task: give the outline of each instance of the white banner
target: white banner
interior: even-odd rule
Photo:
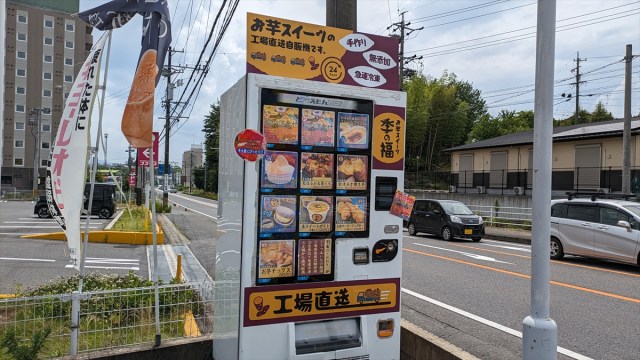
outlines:
[[[101,59],[105,43],[111,32],[106,32],[93,47],[89,55],[83,64],[74,82],[66,102],[63,113],[51,151],[50,163],[47,169],[46,194],[49,211],[64,230],[68,243],[72,264],[75,269],[79,270],[81,255],[81,229],[80,218],[83,202],[88,154],[90,142],[91,114],[93,107],[93,102],[98,89],[96,85],[99,78]]]

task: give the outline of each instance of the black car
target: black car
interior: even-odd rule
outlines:
[[[94,196],[93,198],[91,215],[96,215],[104,220],[112,217],[116,210],[115,197],[116,186],[114,184],[96,183],[94,186]],[[34,207],[34,214],[41,218],[46,218],[51,217],[45,196],[40,196]],[[88,182],[85,186],[83,197],[84,201],[84,208],[83,213],[87,212],[90,188],[90,184]]]
[[[451,200],[417,200],[415,201],[412,213],[407,223],[408,231],[410,235],[415,235],[419,232],[423,232],[441,236],[444,240],[448,241],[454,238],[469,238],[476,242],[481,240],[485,233],[483,221],[482,217],[476,215],[462,202]]]

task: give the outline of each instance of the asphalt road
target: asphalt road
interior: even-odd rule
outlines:
[[[49,240],[24,239],[19,236],[32,233],[57,232],[62,230],[53,219],[41,219],[32,214],[34,203],[29,201],[12,202],[0,202],[0,294],[10,294],[15,292],[17,286],[28,288],[47,283],[54,278],[71,276],[78,271],[68,267],[70,259],[66,242]],[[89,243],[87,251],[86,272],[126,274],[130,269],[140,276],[147,278],[149,273],[147,257],[144,246]],[[90,229],[102,229],[112,220],[104,220],[91,216],[90,221]]]
[[[445,242],[433,236],[404,236],[403,253],[403,278],[402,317],[482,359],[514,359],[522,357],[522,321],[530,312],[530,246],[496,241],[486,239],[479,243],[460,241]],[[565,260],[551,262],[551,317],[558,325],[559,359],[637,359],[640,352],[640,273],[636,267],[569,257]]]

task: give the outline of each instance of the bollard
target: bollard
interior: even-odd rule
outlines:
[[[182,263],[182,257],[181,255],[177,255],[177,261],[176,278],[178,283],[181,283],[182,279],[182,269],[181,271]]]

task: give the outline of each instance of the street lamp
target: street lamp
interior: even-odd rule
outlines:
[[[108,140],[108,133],[106,133],[104,134],[105,144],[104,149],[105,155],[104,164],[106,167],[107,163],[107,158]]]
[[[39,171],[40,165],[40,148],[41,122],[41,118],[42,108],[32,108],[29,113],[29,119],[28,121],[31,128],[32,135],[34,136],[35,148],[34,160],[33,183],[33,195],[35,200],[37,200],[38,194]],[[34,128],[36,132],[34,134]]]

